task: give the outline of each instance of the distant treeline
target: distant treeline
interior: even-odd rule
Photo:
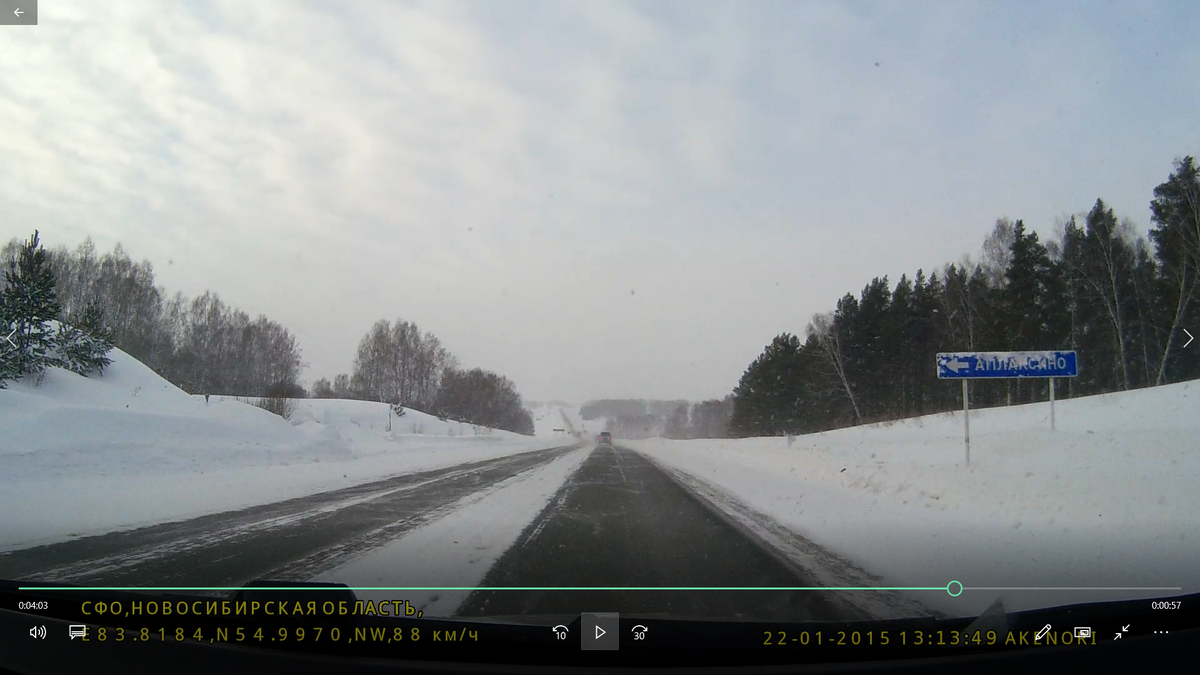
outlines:
[[[57,365],[88,372],[107,366],[105,345],[115,345],[188,393],[281,399],[308,396],[299,379],[304,365],[294,334],[263,315],[253,318],[209,292],[190,299],[177,292],[173,296],[157,284],[150,261],[134,262],[119,243],[111,252],[99,254],[90,238],[73,250],[62,246],[46,251],[35,236],[27,242],[13,240],[0,249],[0,263],[6,271],[0,282],[0,298],[5,298],[0,324],[23,326],[20,357],[35,353],[24,345],[45,343],[49,356],[29,363],[0,363],[0,371],[16,373]],[[444,418],[527,434],[534,432],[531,414],[522,407],[515,385],[508,379],[483,369],[459,370],[457,362],[431,333],[421,333],[414,323],[378,321],[360,341],[352,373],[313,383],[313,396],[380,401],[438,414]],[[87,329],[64,333],[53,340],[41,338],[43,321],[53,320]],[[16,307],[17,298],[31,310]]]
[[[677,439],[722,438],[727,436],[733,407],[733,399],[731,395],[724,398],[694,403],[683,400],[608,399],[587,402],[580,409],[581,417],[586,420],[607,419],[605,430],[612,432],[616,438],[635,439],[658,437]]]
[[[155,282],[153,267],[149,261],[133,262],[119,243],[111,252],[99,254],[90,238],[72,251],[63,246],[45,251],[59,307],[59,319],[72,325],[82,322],[84,312],[92,308],[114,345],[155,370],[164,378],[188,392],[243,396],[303,396],[304,391],[298,382],[303,363],[294,336],[284,327],[262,315],[255,318],[223,303],[213,292],[189,300],[179,292],[172,296]],[[16,259],[23,243],[13,239],[0,250],[0,258],[7,266]]]
[[[1020,221],[1001,219],[985,242],[981,261],[947,265],[939,272],[902,277],[892,286],[886,276],[873,279],[857,296],[845,294],[832,313],[814,315],[803,338],[786,332],[776,337],[746,370],[734,392],[731,431],[740,436],[801,433],[962,408],[961,388],[937,379],[934,363],[938,351],[1078,350],[1081,374],[1060,384],[1056,391],[1067,397],[1124,390],[1200,377],[1200,348],[1185,349],[1187,327],[1200,336],[1200,180],[1192,156],[1177,161],[1174,172],[1153,193],[1149,240],[1137,234],[1133,222],[1117,220],[1112,209],[1099,199],[1086,215],[1059,223],[1054,238],[1044,243]],[[971,389],[971,406],[990,406],[1046,400],[1047,380],[978,381]]]
[[[683,400],[612,399],[604,399],[586,402],[580,409],[580,415],[585,420],[590,420],[602,418],[617,418],[623,416],[630,417],[648,415],[660,417],[664,417],[668,415],[681,405],[686,405],[689,401]]]
[[[523,406],[515,385],[506,377],[478,368],[464,370],[459,368],[457,359],[447,351],[433,334],[422,331],[413,323],[398,318],[394,323],[384,320],[378,321],[360,341],[352,372],[337,375],[332,382],[323,378],[313,384],[313,398],[340,398],[378,401],[433,413],[443,418],[531,435],[535,432],[532,416]]]

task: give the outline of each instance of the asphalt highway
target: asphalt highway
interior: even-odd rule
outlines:
[[[444,515],[462,497],[487,489],[505,479],[543,465],[579,446],[572,445],[403,475],[346,488],[245,509],[0,554],[0,578],[108,586],[236,586],[255,579],[306,580],[349,559],[395,539],[414,528]]]
[[[817,585],[774,556],[640,454],[620,447],[600,446],[595,450],[509,550],[494,565],[481,583],[485,587],[651,587],[658,589],[685,587],[792,587]],[[490,590],[473,592],[458,610],[460,616],[548,616],[598,612],[697,618],[785,620],[838,620],[850,618],[842,605],[830,601],[830,592],[746,590],[586,590],[524,591]]]

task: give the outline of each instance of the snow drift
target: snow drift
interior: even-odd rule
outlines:
[[[1050,431],[1048,403],[971,411],[971,465],[965,465],[961,411],[796,437],[674,441],[658,439],[625,442],[664,466],[698,478],[794,532],[859,565],[887,586],[942,586],[956,579],[968,588],[958,599],[941,592],[914,592],[913,597],[936,609],[960,615],[978,614],[1001,594],[1009,609],[1131,597],[1178,594],[1182,591],[1000,591],[1017,587],[1182,587],[1188,593],[1200,588],[1200,444],[1200,384],[1193,382],[1057,402],[1057,431]]]
[[[388,406],[372,402],[332,400],[301,400],[290,422],[251,405],[231,399],[188,395],[124,352],[114,349],[104,374],[88,377],[51,367],[39,385],[29,379],[10,383],[0,394],[0,513],[0,551],[250,506],[374,480],[392,475],[551,446],[556,439],[539,439],[447,421],[410,409],[387,430]]]

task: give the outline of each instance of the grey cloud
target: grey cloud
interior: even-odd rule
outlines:
[[[1113,46],[1121,26],[1070,8],[1051,16],[973,4],[602,2],[96,3],[46,2],[37,32],[4,33],[0,109],[0,197],[6,205],[4,239],[40,226],[50,242],[73,244],[90,234],[103,246],[122,240],[134,255],[156,261],[164,285],[193,294],[211,288],[246,311],[264,312],[299,331],[313,378],[348,369],[354,344],[374,319],[403,316],[438,334],[466,363],[503,371],[534,398],[641,395],[660,398],[721,395],[775,332],[801,330],[808,317],[875,276],[926,269],[976,250],[992,219],[1005,213],[1047,226],[1065,203],[1077,211],[1099,195],[1142,221],[1150,188],[1168,172],[1170,158],[1199,142],[1175,110],[1105,112],[1115,92],[1146,71],[1145,63]],[[1152,31],[1182,23],[1174,10],[1120,18]],[[1197,47],[1172,44],[1171,73],[1196,65]],[[1132,127],[1140,134],[1129,147],[1101,149],[1097,142]],[[1176,101],[1195,108],[1197,89],[1181,86]],[[1170,129],[1175,137],[1154,138],[1150,129]],[[616,328],[596,329],[600,315]]]

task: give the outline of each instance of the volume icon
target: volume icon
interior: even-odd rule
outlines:
[[[42,625],[31,628],[29,632],[30,636],[36,639],[46,639],[47,631],[46,626]]]

